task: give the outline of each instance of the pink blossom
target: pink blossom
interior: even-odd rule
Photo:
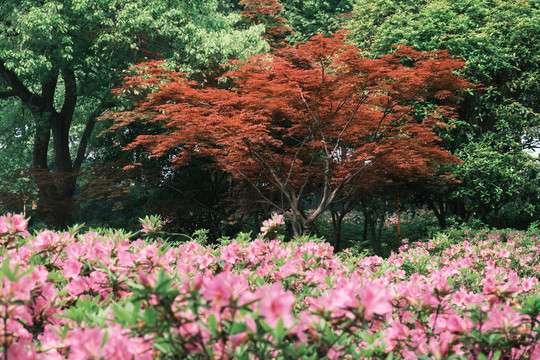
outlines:
[[[371,281],[366,281],[363,285],[358,292],[358,295],[364,308],[364,317],[368,320],[372,319],[374,314],[385,315],[392,311],[392,307],[389,301],[390,297],[387,290],[377,285]]]
[[[32,343],[28,342],[19,341],[11,344],[7,350],[7,359],[12,360],[32,360],[37,359],[37,353],[36,349],[32,345]]]
[[[431,337],[429,340],[428,348],[437,360],[442,359],[446,357],[449,351],[449,344],[453,339],[453,335],[447,332],[440,333],[438,340],[436,337]]]
[[[509,306],[505,305],[502,309],[496,309],[492,310],[489,314],[488,320],[484,324],[482,328],[483,331],[489,331],[495,329],[499,329],[506,332],[512,328],[519,326],[524,318],[524,316],[518,313]]]
[[[458,316],[457,314],[452,314],[445,317],[441,317],[445,320],[444,325],[440,326],[441,329],[446,330],[453,333],[466,333],[473,328],[474,324],[471,320],[465,317]]]
[[[273,213],[270,219],[263,221],[263,225],[260,230],[263,236],[265,236],[272,230],[280,226],[285,224],[284,220],[284,216],[276,213]]]
[[[84,264],[79,261],[74,259],[69,259],[64,262],[64,269],[62,270],[62,274],[67,278],[71,278],[75,279],[78,278],[83,265]]]
[[[152,224],[149,218],[146,222],[142,222],[141,220],[142,229],[141,232],[144,233],[149,233],[152,229]]]
[[[47,250],[52,250],[56,248],[61,245],[61,238],[59,235],[48,230],[39,233],[34,239],[32,244],[35,250],[39,252]]]
[[[122,334],[122,327],[116,326],[109,334],[109,336],[103,350],[104,358],[108,360],[130,360],[134,359],[141,360],[152,360],[151,344],[148,340],[137,337],[130,337],[126,334]]]
[[[103,340],[103,331],[99,328],[90,328],[88,329],[76,328],[69,333],[68,340],[70,347],[70,351],[68,360],[100,360],[105,354],[104,350],[101,345]]]
[[[212,306],[219,309],[220,307],[228,305],[233,298],[237,298],[241,295],[248,289],[248,285],[247,281],[244,277],[232,275],[230,272],[222,272],[213,279],[203,286],[201,293],[206,299],[211,301]]]
[[[14,281],[10,281],[6,276],[1,280],[1,284],[0,293],[5,299],[10,299],[10,301],[26,301],[30,300],[31,295],[32,291],[35,287],[35,282],[32,278],[32,276],[27,274],[18,279]]]
[[[44,350],[48,352],[51,350],[55,350],[58,348],[62,348],[67,346],[67,341],[63,340],[52,328],[50,324],[45,324],[44,330],[42,334],[38,335],[38,339],[42,346]]]
[[[265,322],[269,324],[271,327],[275,328],[279,319],[282,318],[286,328],[292,327],[294,320],[292,313],[296,298],[291,291],[284,291],[282,285],[279,283],[275,283],[270,286],[264,286],[259,288],[256,293],[256,297],[260,297],[259,311],[260,315],[264,317]]]
[[[0,234],[12,234],[10,235],[18,234],[24,236],[28,236],[30,235],[27,229],[28,222],[21,215],[9,213],[5,216],[0,217]]]
[[[228,245],[221,248],[221,254],[220,259],[232,264],[239,262],[244,258],[244,250],[239,244],[234,241]]]

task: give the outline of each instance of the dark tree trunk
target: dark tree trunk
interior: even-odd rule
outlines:
[[[384,224],[384,220],[387,209],[387,203],[388,202],[384,201],[383,207],[377,210],[370,209],[367,203],[362,203],[362,207],[364,216],[364,235],[365,237],[369,231],[371,245],[373,250],[376,254],[380,254],[382,249],[382,229]]]
[[[447,225],[446,220],[446,214],[443,197],[441,195],[438,202],[438,207],[434,201],[429,201],[429,205],[428,203],[429,208],[433,211],[439,223],[439,225],[441,229],[442,230],[446,229]]]
[[[330,209],[332,218],[332,223],[334,231],[335,240],[334,247],[334,251],[337,252],[340,250],[341,246],[341,237],[342,221],[345,215],[345,212],[339,213],[335,210],[333,206],[332,205]]]
[[[357,198],[350,201],[342,203],[342,209],[341,213],[336,209],[334,203],[330,204],[330,209],[332,217],[332,222],[334,231],[335,239],[335,247],[334,251],[337,252],[341,249],[341,233],[343,221],[344,217],[354,209],[356,208],[359,202],[359,198]],[[365,236],[364,239],[365,242]]]
[[[364,243],[367,242],[368,236],[368,223],[366,219],[366,215],[365,211],[363,211],[364,215],[363,229],[362,240]]]
[[[47,225],[59,229],[65,229],[73,224],[73,212],[75,203],[73,197],[78,174],[78,170],[73,169],[69,148],[69,126],[72,114],[65,117],[62,113],[51,112],[43,114],[38,114],[36,121],[36,137],[34,142],[33,157],[34,176],[38,189],[38,214]],[[47,156],[51,132],[54,153],[54,157],[51,169],[49,167]]]
[[[373,249],[375,253],[375,254],[379,254],[381,249],[380,237],[377,236],[376,225],[376,221],[374,218],[370,217],[369,225],[371,244]]]
[[[73,224],[73,212],[75,203],[73,198],[77,177],[75,173],[60,173],[45,171],[35,171],[34,177],[38,187],[38,194],[39,198],[37,211],[43,221],[49,226],[58,229],[65,229]]]
[[[7,83],[13,95],[19,98],[22,102],[33,114],[35,121],[35,135],[33,149],[33,173],[38,189],[38,213],[49,226],[60,229],[64,229],[73,224],[74,196],[75,187],[80,167],[84,159],[88,142],[93,130],[97,118],[109,104],[104,102],[88,117],[73,163],[70,153],[69,133],[77,101],[77,86],[75,73],[71,68],[51,69],[41,84],[41,93],[33,93],[21,80],[15,72],[5,67],[4,62],[0,58],[0,75]],[[55,95],[58,82],[60,75],[64,83],[64,101],[60,111],[55,108]],[[50,165],[48,156],[52,133],[53,161]]]

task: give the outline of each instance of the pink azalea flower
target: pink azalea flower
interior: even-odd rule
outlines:
[[[77,296],[84,293],[90,289],[90,280],[88,276],[83,276],[85,277],[79,277],[75,279],[74,279],[65,286],[68,290],[70,295],[73,296]]]
[[[152,360],[152,355],[151,350],[152,344],[146,339],[135,337],[131,338],[122,333],[122,329],[120,326],[113,328],[105,345],[103,350],[105,359],[110,360],[130,360],[134,359],[141,360]]]
[[[77,327],[69,333],[68,341],[70,346],[70,350],[68,360],[99,360],[106,355],[101,345],[103,338],[103,331],[99,328],[94,328],[84,329]]]
[[[532,353],[531,351],[531,355],[530,359],[533,360],[540,360],[540,344],[536,344],[534,347]]]
[[[152,227],[153,227],[151,222],[149,218],[147,222],[145,222],[141,221],[142,228],[141,232],[144,233],[149,233],[152,229],[153,231]]]
[[[246,314],[243,318],[247,328],[249,331],[255,333],[257,328],[255,321],[249,316],[247,315]]]
[[[220,259],[232,264],[234,264],[241,261],[244,257],[244,250],[239,244],[234,241],[228,245],[221,248],[221,254]]]
[[[230,339],[232,349],[234,349],[239,346],[240,346],[249,340],[249,335],[246,333],[248,332],[242,332],[232,335],[229,336],[229,341]]]
[[[0,217],[0,234],[12,234],[10,235],[18,234],[24,236],[28,236],[30,235],[27,229],[28,222],[21,215],[9,213],[5,216]]]
[[[10,345],[7,351],[7,359],[12,360],[32,360],[37,359],[37,353],[36,349],[32,346],[30,342],[19,341]]]
[[[5,216],[0,216],[0,234],[9,234],[10,225]]]
[[[364,308],[364,318],[368,320],[372,318],[374,314],[385,315],[392,312],[392,307],[389,301],[390,297],[387,290],[377,285],[371,281],[366,281],[363,285],[358,292],[358,295]]]
[[[440,333],[438,340],[436,337],[431,337],[429,340],[428,348],[431,352],[436,360],[442,359],[448,354],[449,350],[449,344],[453,339],[453,335],[447,332]]]
[[[214,277],[205,287],[204,285],[201,293],[206,299],[211,301],[212,307],[217,308],[228,305],[229,302],[234,298],[239,298],[248,288],[248,282],[244,277],[232,275],[230,272],[223,272]]]
[[[512,328],[517,327],[521,324],[525,317],[513,310],[510,306],[506,305],[501,309],[496,309],[492,310],[489,314],[488,320],[484,324],[482,328],[483,331],[489,331],[495,329],[499,329],[505,331],[505,332]]]
[[[83,265],[84,264],[79,261],[74,259],[69,259],[64,262],[64,269],[63,267],[62,274],[67,278],[65,279],[71,278],[75,279],[78,278]]]
[[[0,288],[1,293],[5,299],[9,299],[11,301],[26,301],[30,300],[32,290],[35,288],[35,282],[32,278],[32,276],[27,274],[23,276],[15,281],[11,281],[6,277],[2,279],[2,284]]]
[[[284,216],[276,213],[273,213],[271,218],[264,221],[263,220],[263,225],[260,230],[263,236],[265,236],[272,230],[280,226],[285,224],[284,220]]]
[[[440,327],[444,330],[454,333],[460,333],[467,332],[474,327],[474,322],[467,318],[456,315],[458,314],[453,314],[446,317],[445,325]]]
[[[59,235],[48,230],[47,230],[38,234],[33,240],[32,244],[35,250],[39,252],[47,250],[52,250],[58,247],[61,243],[61,238]]]
[[[260,315],[264,317],[265,322],[269,324],[271,327],[275,328],[279,319],[282,318],[284,322],[285,327],[288,328],[292,326],[294,322],[294,319],[292,313],[296,299],[292,292],[288,291],[284,291],[282,285],[279,283],[275,283],[270,286],[265,286],[261,287],[256,291],[256,295],[260,298],[259,311]]]
[[[58,348],[62,348],[67,346],[67,341],[65,341],[60,337],[58,335],[51,327],[52,326],[46,323],[44,330],[42,334],[38,335],[38,339],[41,344],[43,349],[48,353],[52,350],[56,350]]]

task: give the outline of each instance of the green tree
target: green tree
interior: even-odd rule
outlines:
[[[32,155],[33,177],[38,187],[38,209],[42,219],[52,226],[64,227],[72,223],[75,185],[87,153],[87,148],[98,116],[113,105],[110,92],[124,77],[123,71],[135,63],[158,58],[167,58],[181,70],[190,72],[204,81],[209,69],[216,69],[229,58],[238,58],[267,49],[267,45],[259,36],[264,30],[262,26],[242,27],[240,14],[218,12],[217,0],[193,1],[165,0],[63,0],[43,1],[22,0],[2,2],[0,9],[0,99],[16,98],[31,113]],[[15,129],[27,129],[22,121]]]
[[[31,113],[15,99],[7,99],[0,103],[0,213],[13,212],[25,213],[27,206],[31,206],[31,201],[35,196],[35,189],[32,181],[26,177],[23,169],[27,169],[31,167],[32,152],[31,139],[33,136],[33,129],[31,125]]]
[[[525,151],[538,149],[540,134],[540,47],[540,1],[536,0],[418,0],[354,0],[354,8],[348,26],[352,33],[350,39],[369,55],[375,57],[388,51],[393,44],[404,43],[423,51],[446,49],[454,56],[462,58],[467,64],[461,74],[481,86],[465,96],[459,119],[453,122],[455,129],[440,132],[446,147],[465,162],[456,168],[456,177],[463,183],[433,192],[434,198],[426,200],[435,208],[442,227],[445,223],[444,215],[449,212],[459,215],[462,221],[470,221],[472,217],[478,217],[491,223],[497,223],[497,217],[502,206],[516,201],[509,202],[519,189],[530,188],[538,165],[531,160]],[[520,207],[535,208],[535,204],[519,204]]]
[[[345,22],[353,7],[353,0],[281,0],[280,2],[284,8],[283,15],[287,20],[287,24],[291,27],[294,32],[289,38],[292,42],[301,41],[306,41],[313,36],[317,34],[323,34],[328,35],[334,33],[340,29]]]
[[[496,139],[481,141],[476,141],[463,146],[457,153],[459,157],[467,160],[461,165],[456,167],[455,172],[456,178],[460,180],[460,185],[455,187],[455,191],[450,195],[450,199],[457,200],[457,204],[464,204],[454,211],[463,219],[469,221],[475,219],[479,219],[486,224],[496,227],[500,219],[501,210],[507,205],[511,204],[515,205],[516,211],[524,215],[531,214],[536,210],[527,197],[536,194],[536,203],[538,199],[538,186],[530,187],[530,183],[536,184],[538,180],[538,166],[530,155],[518,150],[514,151],[501,151]]]

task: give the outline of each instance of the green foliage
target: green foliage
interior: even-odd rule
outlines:
[[[283,14],[287,20],[287,24],[292,27],[294,32],[289,38],[293,43],[297,41],[306,41],[313,36],[317,34],[323,34],[328,35],[336,32],[344,23],[348,14],[352,9],[353,2],[350,0],[283,0],[279,2],[285,7]]]
[[[465,118],[472,119],[485,130],[504,130],[506,136],[526,146],[532,146],[538,134],[539,117],[538,90],[540,54],[540,8],[537,0],[510,1],[506,0],[464,0],[450,1],[446,0],[428,1],[356,0],[352,18],[349,25],[352,32],[351,39],[372,56],[387,53],[393,44],[404,43],[424,51],[447,48],[451,54],[466,60],[465,76],[485,87],[468,106]]]
[[[127,65],[169,55],[188,70],[201,70],[212,62],[219,64],[231,57],[243,58],[248,54],[259,52],[265,49],[265,44],[258,40],[262,28],[241,29],[237,27],[240,20],[239,14],[217,12],[218,2],[213,0],[190,2],[174,0],[163,1],[121,0],[108,1],[98,0],[73,1],[61,0],[48,1],[41,4],[27,0],[9,3],[3,6],[0,15],[4,20],[0,26],[0,56],[10,68],[34,81],[38,75],[44,76],[52,69],[76,64],[83,93],[104,86],[109,88],[111,74],[120,75]]]
[[[437,0],[433,1],[383,0],[355,0],[353,13],[348,25],[351,31],[351,40],[362,48],[367,55],[374,57],[390,51],[393,44],[404,43],[423,51],[446,48],[453,56],[464,59],[467,65],[461,74],[479,84],[481,88],[465,93],[459,120],[451,122],[454,127],[440,132],[445,147],[463,160],[463,165],[455,167],[456,177],[462,184],[450,187],[443,196],[449,197],[448,208],[463,221],[470,222],[476,219],[494,226],[499,225],[498,218],[502,211],[513,222],[501,226],[517,226],[523,228],[538,215],[538,164],[525,151],[537,148],[540,131],[540,89],[537,85],[540,81],[540,3],[536,0],[511,1],[507,0]]]
[[[536,210],[533,204],[538,196],[538,187],[532,185],[538,181],[538,164],[534,163],[532,156],[520,151],[502,151],[497,144],[486,142],[472,142],[463,146],[457,153],[458,157],[464,159],[464,163],[455,167],[455,177],[462,183],[451,196],[469,204],[468,211],[487,223],[496,225],[500,211],[504,205],[514,203],[517,210],[525,215],[532,215]]]
[[[31,140],[34,135],[31,114],[26,108],[13,98],[8,98],[0,102],[0,199],[0,211],[4,213],[9,212],[16,213],[30,213],[32,202],[36,195],[36,190],[34,181],[29,177],[25,170],[31,167],[32,151],[32,142]]]
[[[111,1],[95,0],[72,1],[68,0],[39,1],[23,0],[4,2],[0,10],[0,99],[8,99],[6,106],[0,105],[1,128],[11,128],[16,145],[0,150],[7,155],[20,151],[7,169],[32,167],[48,174],[37,182],[40,194],[20,194],[38,201],[41,215],[54,226],[65,227],[71,225],[75,184],[85,157],[97,117],[112,106],[111,91],[126,74],[126,70],[134,64],[154,59],[167,59],[171,65],[182,71],[187,71],[202,82],[213,81],[222,71],[221,65],[231,58],[244,59],[249,55],[268,49],[268,45],[259,37],[264,30],[261,26],[246,27],[242,24],[240,15],[220,7],[217,0],[190,2],[175,0],[115,0]],[[29,110],[26,116],[15,115],[12,98],[17,98]],[[60,181],[53,179],[53,173],[63,173]],[[14,194],[16,190],[11,189],[8,195]],[[92,148],[92,157],[98,150]]]

